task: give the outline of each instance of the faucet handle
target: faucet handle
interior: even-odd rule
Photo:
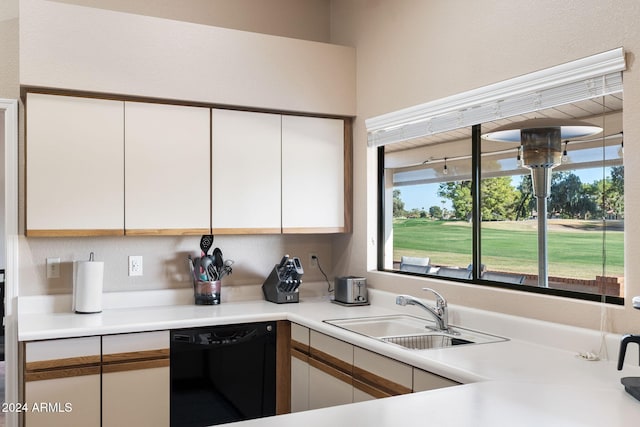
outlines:
[[[627,345],[630,343],[636,343],[640,345],[640,335],[634,335],[628,334],[623,336],[620,347],[618,363],[617,369],[622,370],[623,365],[625,357]]]
[[[447,302],[445,298],[442,295],[432,288],[425,287],[421,289],[424,291],[428,291],[432,293],[436,296],[436,303],[437,307],[443,308],[447,307]]]

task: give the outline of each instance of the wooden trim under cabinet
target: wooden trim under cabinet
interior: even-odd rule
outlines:
[[[120,229],[66,229],[62,230],[58,229],[25,229],[25,237],[89,237],[112,236],[124,236],[125,234],[124,230]]]
[[[281,230],[285,234],[322,234],[345,233],[348,231],[345,227],[286,227]]]
[[[193,235],[197,235],[210,234],[210,229],[206,228],[197,228],[193,229],[125,229],[124,234],[128,236],[172,236]]]
[[[282,234],[282,228],[213,228],[212,234],[229,235],[246,235],[269,234]]]

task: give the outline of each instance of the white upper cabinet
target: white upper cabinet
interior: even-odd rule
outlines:
[[[125,218],[126,234],[204,234],[210,231],[210,131],[209,108],[132,102],[125,102]]]
[[[214,234],[256,234],[281,232],[281,115],[273,114],[213,109],[212,114],[212,226]]]
[[[284,233],[308,233],[341,232],[347,231],[345,220],[345,139],[344,120],[311,117],[291,116],[282,116],[282,225]]]
[[[26,171],[26,204],[27,208],[26,231],[27,236],[122,235],[124,228],[124,183],[123,102],[110,100],[29,93],[27,99],[26,157],[28,164]]]
[[[27,93],[26,176],[26,236],[166,235],[235,234],[334,233],[349,232],[351,225],[351,145],[349,124],[345,120],[220,109],[191,106]]]

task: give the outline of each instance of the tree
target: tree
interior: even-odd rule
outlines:
[[[481,214],[483,220],[515,220],[518,195],[516,189],[512,186],[510,177],[496,177],[482,180],[481,187]]]
[[[585,188],[579,177],[571,172],[555,172],[552,178],[551,193],[549,199],[549,211],[558,213],[561,217],[566,218],[586,217],[587,214],[595,212],[596,206],[593,199]]]
[[[451,200],[454,211],[454,216],[459,219],[465,219],[470,220],[472,211],[471,181],[459,181],[457,182],[452,182],[440,183],[438,191],[438,196]]]
[[[515,219],[518,194],[511,184],[511,177],[496,177],[482,180],[481,187],[481,215],[484,220],[494,220]],[[471,181],[462,181],[460,182],[449,182],[440,184],[438,192],[438,196],[451,200],[454,210],[455,218],[471,220],[472,208]]]
[[[611,196],[615,198],[613,199],[611,204],[617,216],[624,216],[624,166],[616,166],[611,168],[610,176],[611,174],[612,192]]]
[[[429,215],[431,218],[438,219],[442,219],[443,217],[443,209],[438,206],[431,206],[429,209]]]
[[[406,214],[404,202],[400,199],[401,194],[400,190],[394,189],[393,192],[393,217],[396,217],[405,216]]]

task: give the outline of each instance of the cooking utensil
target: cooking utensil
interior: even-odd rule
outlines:
[[[212,256],[213,260],[213,263],[218,273],[221,272],[224,265],[224,261],[222,251],[218,248],[216,247],[213,252]]]
[[[202,235],[200,242],[200,247],[203,253],[203,257],[209,254],[209,251],[213,245],[214,237],[213,235]]]
[[[201,258],[197,257],[193,259],[194,269],[194,279],[197,281],[202,280],[201,278],[201,274],[200,259]]]
[[[190,254],[188,257],[189,270],[193,278],[195,278],[195,271],[194,262]]]
[[[213,264],[213,260],[211,256],[205,256],[201,258],[200,262],[201,266],[202,274],[205,274],[206,278],[206,281],[214,280],[218,280],[217,279],[216,271],[212,270]]]

